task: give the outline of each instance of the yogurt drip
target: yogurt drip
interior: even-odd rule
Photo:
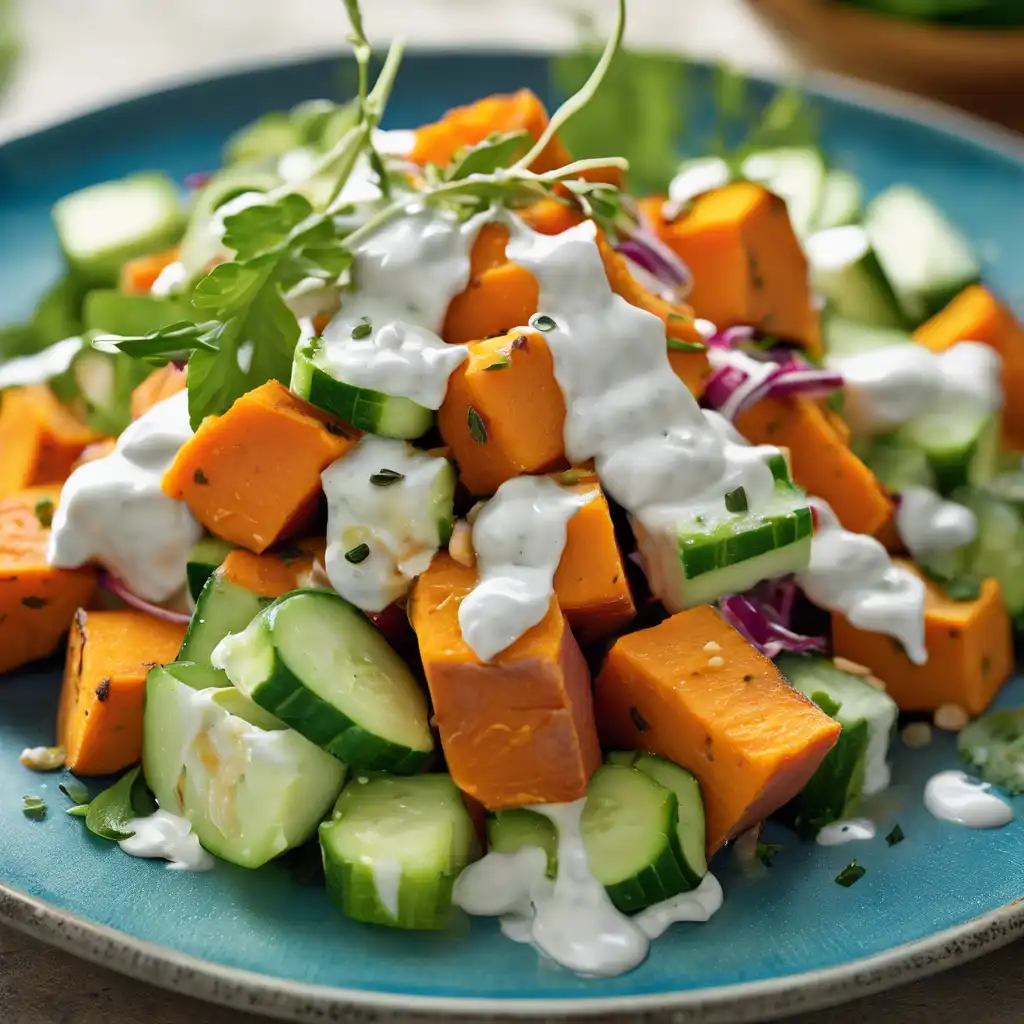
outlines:
[[[896,527],[901,538],[914,559],[919,560],[931,554],[954,550],[971,543],[975,538],[977,531],[977,520],[975,514],[963,505],[946,500],[928,488],[913,486],[902,489],[900,493],[900,501],[896,516]]]
[[[168,860],[168,869],[198,871],[211,870],[214,866],[214,858],[202,848],[197,837],[193,833],[188,819],[164,810],[160,810],[145,818],[132,819],[127,826],[136,833],[118,844],[125,853],[135,857]]]
[[[865,841],[873,839],[876,835],[876,825],[868,819],[860,818],[836,821],[820,829],[816,837],[817,845],[828,846],[842,845],[854,841]]]
[[[990,784],[970,779],[964,772],[952,770],[941,772],[931,777],[926,784],[924,795],[924,803],[929,812],[938,819],[971,828],[996,828],[1010,823],[1016,817],[1013,808],[993,792]]]

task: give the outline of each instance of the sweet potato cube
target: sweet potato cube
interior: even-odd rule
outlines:
[[[875,534],[889,519],[893,505],[885,490],[871,471],[851,449],[833,421],[815,400],[799,396],[791,398],[767,397],[741,413],[736,420],[736,428],[753,444],[782,446],[789,449],[793,480],[808,492],[825,500],[835,509],[844,528],[857,533]]]
[[[506,480],[519,475],[542,473],[565,464],[563,435],[566,405],[554,375],[553,358],[540,332],[514,331],[508,335],[470,344],[470,356],[451,375],[445,399],[438,414],[438,426],[457,463],[462,484],[473,494],[492,494]]]
[[[70,474],[73,465],[86,446],[101,440],[103,436],[79,421],[72,412],[60,403],[52,391],[44,384],[5,391],[0,399],[0,498],[33,486],[64,482]]]
[[[309,538],[259,555],[242,548],[236,548],[228,553],[219,569],[220,573],[230,581],[259,596],[274,599],[308,584],[308,579],[317,559],[323,564],[326,543],[323,538]]]
[[[595,705],[601,738],[608,745],[652,751],[684,766],[699,779],[705,806],[708,849],[711,853],[782,806],[804,787],[839,737],[840,726],[784,680],[772,662],[757,651],[708,605],[676,614],[659,625],[620,638],[612,648],[595,684]]]
[[[320,475],[325,468],[356,445],[358,433],[295,396],[274,379],[238,399],[223,416],[206,418],[194,436],[184,445],[162,481],[163,491],[173,498],[185,501],[194,515],[212,534],[257,553],[308,528],[316,512],[321,492]]]
[[[929,660],[923,665],[912,664],[899,642],[884,634],[865,632],[854,627],[840,614],[833,615],[833,648],[836,656],[845,657],[869,668],[885,686],[902,711],[932,711],[945,703],[957,703],[974,716],[983,713],[1014,668],[1012,629],[998,582],[991,578],[984,581],[976,601],[958,601],[948,598],[938,585],[924,577],[909,560],[896,562],[921,577],[925,584],[925,644]]]
[[[133,390],[130,401],[130,408],[132,419],[138,419],[159,403],[185,389],[186,385],[186,371],[172,363],[168,363],[148,376]]]
[[[70,625],[76,609],[91,600],[96,588],[96,572],[92,567],[72,570],[55,569],[47,564],[46,551],[50,533],[48,522],[59,499],[60,485],[49,485],[18,492],[0,500],[0,675],[54,653]]]
[[[1024,450],[1024,327],[1009,308],[999,301],[994,294],[982,285],[972,285],[964,290],[943,310],[916,330],[915,340],[936,352],[941,352],[961,341],[981,342],[997,350],[1002,358],[1002,381],[1005,398],[1003,426],[1003,434],[1005,446],[1018,451]]]
[[[676,220],[666,221],[662,212],[664,200],[656,197],[644,201],[641,208],[660,236],[691,269],[694,283],[689,299],[697,313],[722,328],[743,324],[801,345],[814,357],[821,352],[819,317],[809,289],[807,259],[792,228],[784,201],[759,185],[744,180],[698,196]]]
[[[442,553],[416,582],[411,601],[411,613],[448,768],[459,788],[491,810],[528,804],[566,802],[584,797],[589,778],[602,761],[593,716],[589,670],[565,620],[554,599],[546,618],[488,664],[481,662],[463,639],[458,618],[459,605],[476,585],[477,573]]]
[[[153,665],[173,662],[184,637],[186,626],[161,620],[136,610],[86,612],[80,609],[74,617],[58,711],[57,742],[65,747],[67,768],[79,775],[101,775],[121,771],[141,758],[143,702],[146,675]]]
[[[576,639],[583,643],[609,636],[621,630],[636,614],[607,501],[595,476],[572,485],[574,489],[591,499],[568,521],[565,547],[554,578],[555,595]],[[570,470],[559,482],[566,484],[577,471]]]

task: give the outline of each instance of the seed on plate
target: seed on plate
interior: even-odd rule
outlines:
[[[868,674],[863,677],[864,682],[874,688],[883,692],[887,692],[887,686],[885,682],[872,674]]]
[[[870,669],[858,663],[843,657],[833,657],[833,663],[836,668],[851,675],[866,676],[871,674]]]
[[[958,704],[950,702],[941,705],[934,711],[933,722],[936,727],[945,731],[958,732],[968,724],[970,717],[966,710]]]
[[[720,646],[717,642],[712,640],[707,642],[703,647],[703,651],[710,653],[713,652],[717,652],[721,650]]]
[[[717,655],[710,658],[708,662],[708,666],[715,669],[723,667],[725,664],[725,659]]]
[[[458,563],[472,569],[476,563],[476,558],[472,543],[472,529],[466,521],[458,520],[455,524],[448,548],[450,556]]]
[[[915,722],[907,725],[901,732],[901,738],[904,745],[913,749],[923,748],[929,745],[932,739],[932,726],[926,722]]]
[[[56,746],[52,747],[42,747],[26,748],[21,752],[19,760],[23,766],[37,772],[46,772],[58,770],[64,766],[66,753],[64,746]]]

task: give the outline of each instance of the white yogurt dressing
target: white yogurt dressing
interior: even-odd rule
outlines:
[[[824,608],[842,613],[858,629],[890,635],[902,643],[910,659],[917,665],[928,661],[924,643],[924,584],[915,574],[894,564],[882,544],[870,536],[852,533],[843,529],[831,508],[823,500],[812,498],[812,503],[818,514],[818,526],[812,542],[810,564],[804,572],[797,574],[797,583],[811,601]]]
[[[328,467],[321,476],[328,507],[326,571],[332,587],[342,596],[364,610],[381,611],[408,590],[415,577],[425,571],[441,543],[439,507],[434,497],[453,471],[447,460],[418,450],[401,440],[365,435],[351,451]],[[370,478],[384,470],[402,474],[402,478],[384,487],[373,484]],[[370,549],[367,558],[354,562],[345,556],[364,544]]]
[[[1000,357],[990,346],[965,340],[938,354],[918,344],[896,344],[849,356],[826,357],[826,364],[841,374],[845,381],[843,415],[856,435],[866,436],[888,433],[911,420],[933,412],[951,416],[992,414],[1003,406]]]
[[[134,835],[118,844],[125,853],[135,857],[167,860],[169,869],[204,871],[212,869],[215,863],[213,856],[203,849],[194,833],[187,818],[158,809],[154,814],[144,818],[132,819],[127,826],[135,831]]]
[[[931,777],[927,782],[924,793],[924,803],[929,812],[938,819],[971,828],[994,828],[1003,826],[1014,820],[1015,814],[1011,806],[991,790],[991,785],[971,779],[962,771],[951,770],[941,772]]]
[[[83,340],[78,337],[71,337],[55,343],[35,354],[17,357],[5,361],[0,358],[0,390],[45,383],[63,373],[69,368],[74,357],[83,347]]]
[[[722,188],[729,184],[732,179],[732,173],[726,161],[716,157],[707,157],[686,162],[670,182],[668,192],[671,203],[677,207],[687,203],[704,193]]]
[[[567,523],[592,497],[560,486],[548,477],[522,476],[505,481],[482,509],[474,522],[472,535],[480,581],[459,607],[459,620],[464,639],[482,661],[489,661],[546,616],[554,593],[553,580],[566,543]]]
[[[827,846],[836,846],[855,841],[866,841],[875,838],[877,832],[875,824],[864,817],[837,821],[825,826],[818,831],[816,841],[818,845]]]
[[[192,432],[189,422],[187,393],[183,391],[157,404],[120,435],[113,454],[78,467],[65,484],[54,517],[47,557],[50,564],[60,568],[75,568],[94,560],[107,568],[138,596],[154,602],[168,601],[183,588],[188,554],[203,532],[185,503],[170,499],[161,488],[161,479]]]
[[[164,267],[151,286],[150,294],[159,298],[168,297],[182,289],[188,281],[188,271],[184,263],[180,260],[175,260]]]
[[[525,848],[510,854],[490,853],[464,870],[456,882],[453,898],[456,905],[476,916],[502,916],[502,932],[514,941],[531,943],[555,962],[582,975],[608,977],[627,972],[645,959],[650,941],[659,936],[675,921],[706,921],[722,906],[722,891],[715,877],[708,874],[697,889],[652,906],[631,919],[614,908],[603,885],[591,873],[579,825],[585,799],[568,804],[537,805],[530,809],[547,816],[558,829],[558,875],[553,882],[546,877],[547,854],[539,848]]]
[[[371,861],[371,866],[378,900],[391,917],[397,920],[399,913],[399,896],[402,873],[402,867],[398,860],[385,858]]]
[[[974,512],[960,504],[946,500],[929,488],[912,486],[901,489],[896,516],[896,528],[904,544],[914,559],[918,561],[931,554],[953,550],[971,543],[975,538],[977,531],[977,520]]]

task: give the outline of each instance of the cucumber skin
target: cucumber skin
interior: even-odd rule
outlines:
[[[434,422],[434,412],[406,398],[389,396],[377,391],[348,384],[333,377],[314,362],[312,356],[319,344],[314,340],[296,350],[291,381],[291,389],[309,402],[357,428],[370,433],[407,440],[414,440],[428,431]],[[404,426],[395,426],[387,421],[399,419]]]
[[[199,597],[176,660],[196,662],[210,666],[212,652],[221,639],[230,633],[242,631],[261,610],[272,602],[268,599],[262,598],[227,580],[218,579],[215,572],[210,575]],[[203,608],[203,595],[209,588],[212,592],[220,583],[225,587],[232,587],[249,595],[252,599],[252,615],[244,622],[232,616],[228,628],[223,632],[212,633],[213,627],[204,619],[200,619]],[[214,638],[212,641],[205,636],[209,629]]]
[[[311,691],[291,670],[271,641],[270,635],[275,607],[271,604],[261,625],[272,655],[272,666],[267,678],[253,688],[250,696],[252,700],[306,738],[354,769],[368,771],[385,771],[395,775],[414,775],[421,772],[433,756],[434,750],[414,750],[381,738],[365,730],[350,718]],[[354,608],[351,613],[369,628],[375,628]]]
[[[547,856],[547,877],[554,879],[557,873],[557,834],[552,822],[541,814],[524,808],[518,808],[499,811],[488,815],[485,823],[488,851],[503,853],[513,853],[520,849],[538,845],[534,840],[539,840]]]

